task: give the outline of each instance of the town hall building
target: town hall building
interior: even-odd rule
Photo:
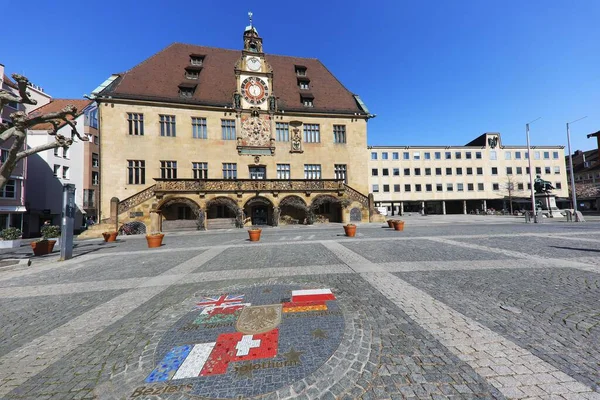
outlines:
[[[243,32],[243,47],[241,51],[174,43],[126,72],[114,75],[93,93],[98,106],[102,138],[100,146],[100,219],[114,223],[140,222],[152,231],[191,228],[207,229],[234,226],[292,223],[368,221],[372,208],[368,196],[367,121],[373,117],[359,97],[351,92],[317,59],[265,54],[259,31],[251,24]]]

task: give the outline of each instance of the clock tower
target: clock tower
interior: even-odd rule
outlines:
[[[237,134],[237,147],[239,154],[256,156],[267,155],[273,155],[275,150],[273,133],[274,129],[274,116],[277,106],[273,90],[273,76],[272,69],[265,59],[262,40],[252,22],[252,13],[249,13],[250,25],[246,27],[243,36],[244,45],[241,56],[235,67],[236,83],[236,90],[233,95],[233,105],[236,112],[238,129]]]

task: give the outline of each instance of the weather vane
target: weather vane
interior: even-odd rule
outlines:
[[[252,28],[253,24],[252,18],[253,14],[250,10],[250,12],[248,12],[248,16],[250,21],[250,25]]]

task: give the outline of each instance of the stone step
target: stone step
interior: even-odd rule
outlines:
[[[207,229],[209,230],[220,229],[228,229],[235,228],[235,218],[216,218],[212,219],[207,219]]]
[[[96,224],[91,226],[86,230],[77,236],[77,239],[85,239],[98,238],[102,237],[102,232],[113,231],[114,229],[114,224],[102,223],[100,224]]]

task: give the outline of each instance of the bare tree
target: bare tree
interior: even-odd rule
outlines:
[[[86,137],[83,137],[78,133],[74,119],[78,110],[71,104],[59,111],[38,115],[34,114],[28,117],[26,113],[21,111],[10,114],[11,123],[0,123],[0,145],[8,142],[9,148],[7,157],[0,167],[0,190],[5,185],[19,161],[33,154],[47,150],[60,147],[67,148],[73,143],[74,136],[83,141],[90,140]],[[13,79],[17,82],[19,94],[0,89],[0,115],[6,104],[13,102],[21,104],[38,104],[35,100],[30,98],[27,88],[29,82],[27,78],[18,74],[12,74]],[[24,148],[27,136],[27,130],[40,123],[50,123],[53,128],[47,133],[55,137],[56,141],[28,149]],[[58,129],[66,124],[72,127],[70,138],[57,133]]]
[[[513,212],[513,197],[516,190],[514,177],[511,175],[507,174],[506,176],[506,180],[504,184],[504,188],[508,194],[510,207],[510,213],[512,216]]]

